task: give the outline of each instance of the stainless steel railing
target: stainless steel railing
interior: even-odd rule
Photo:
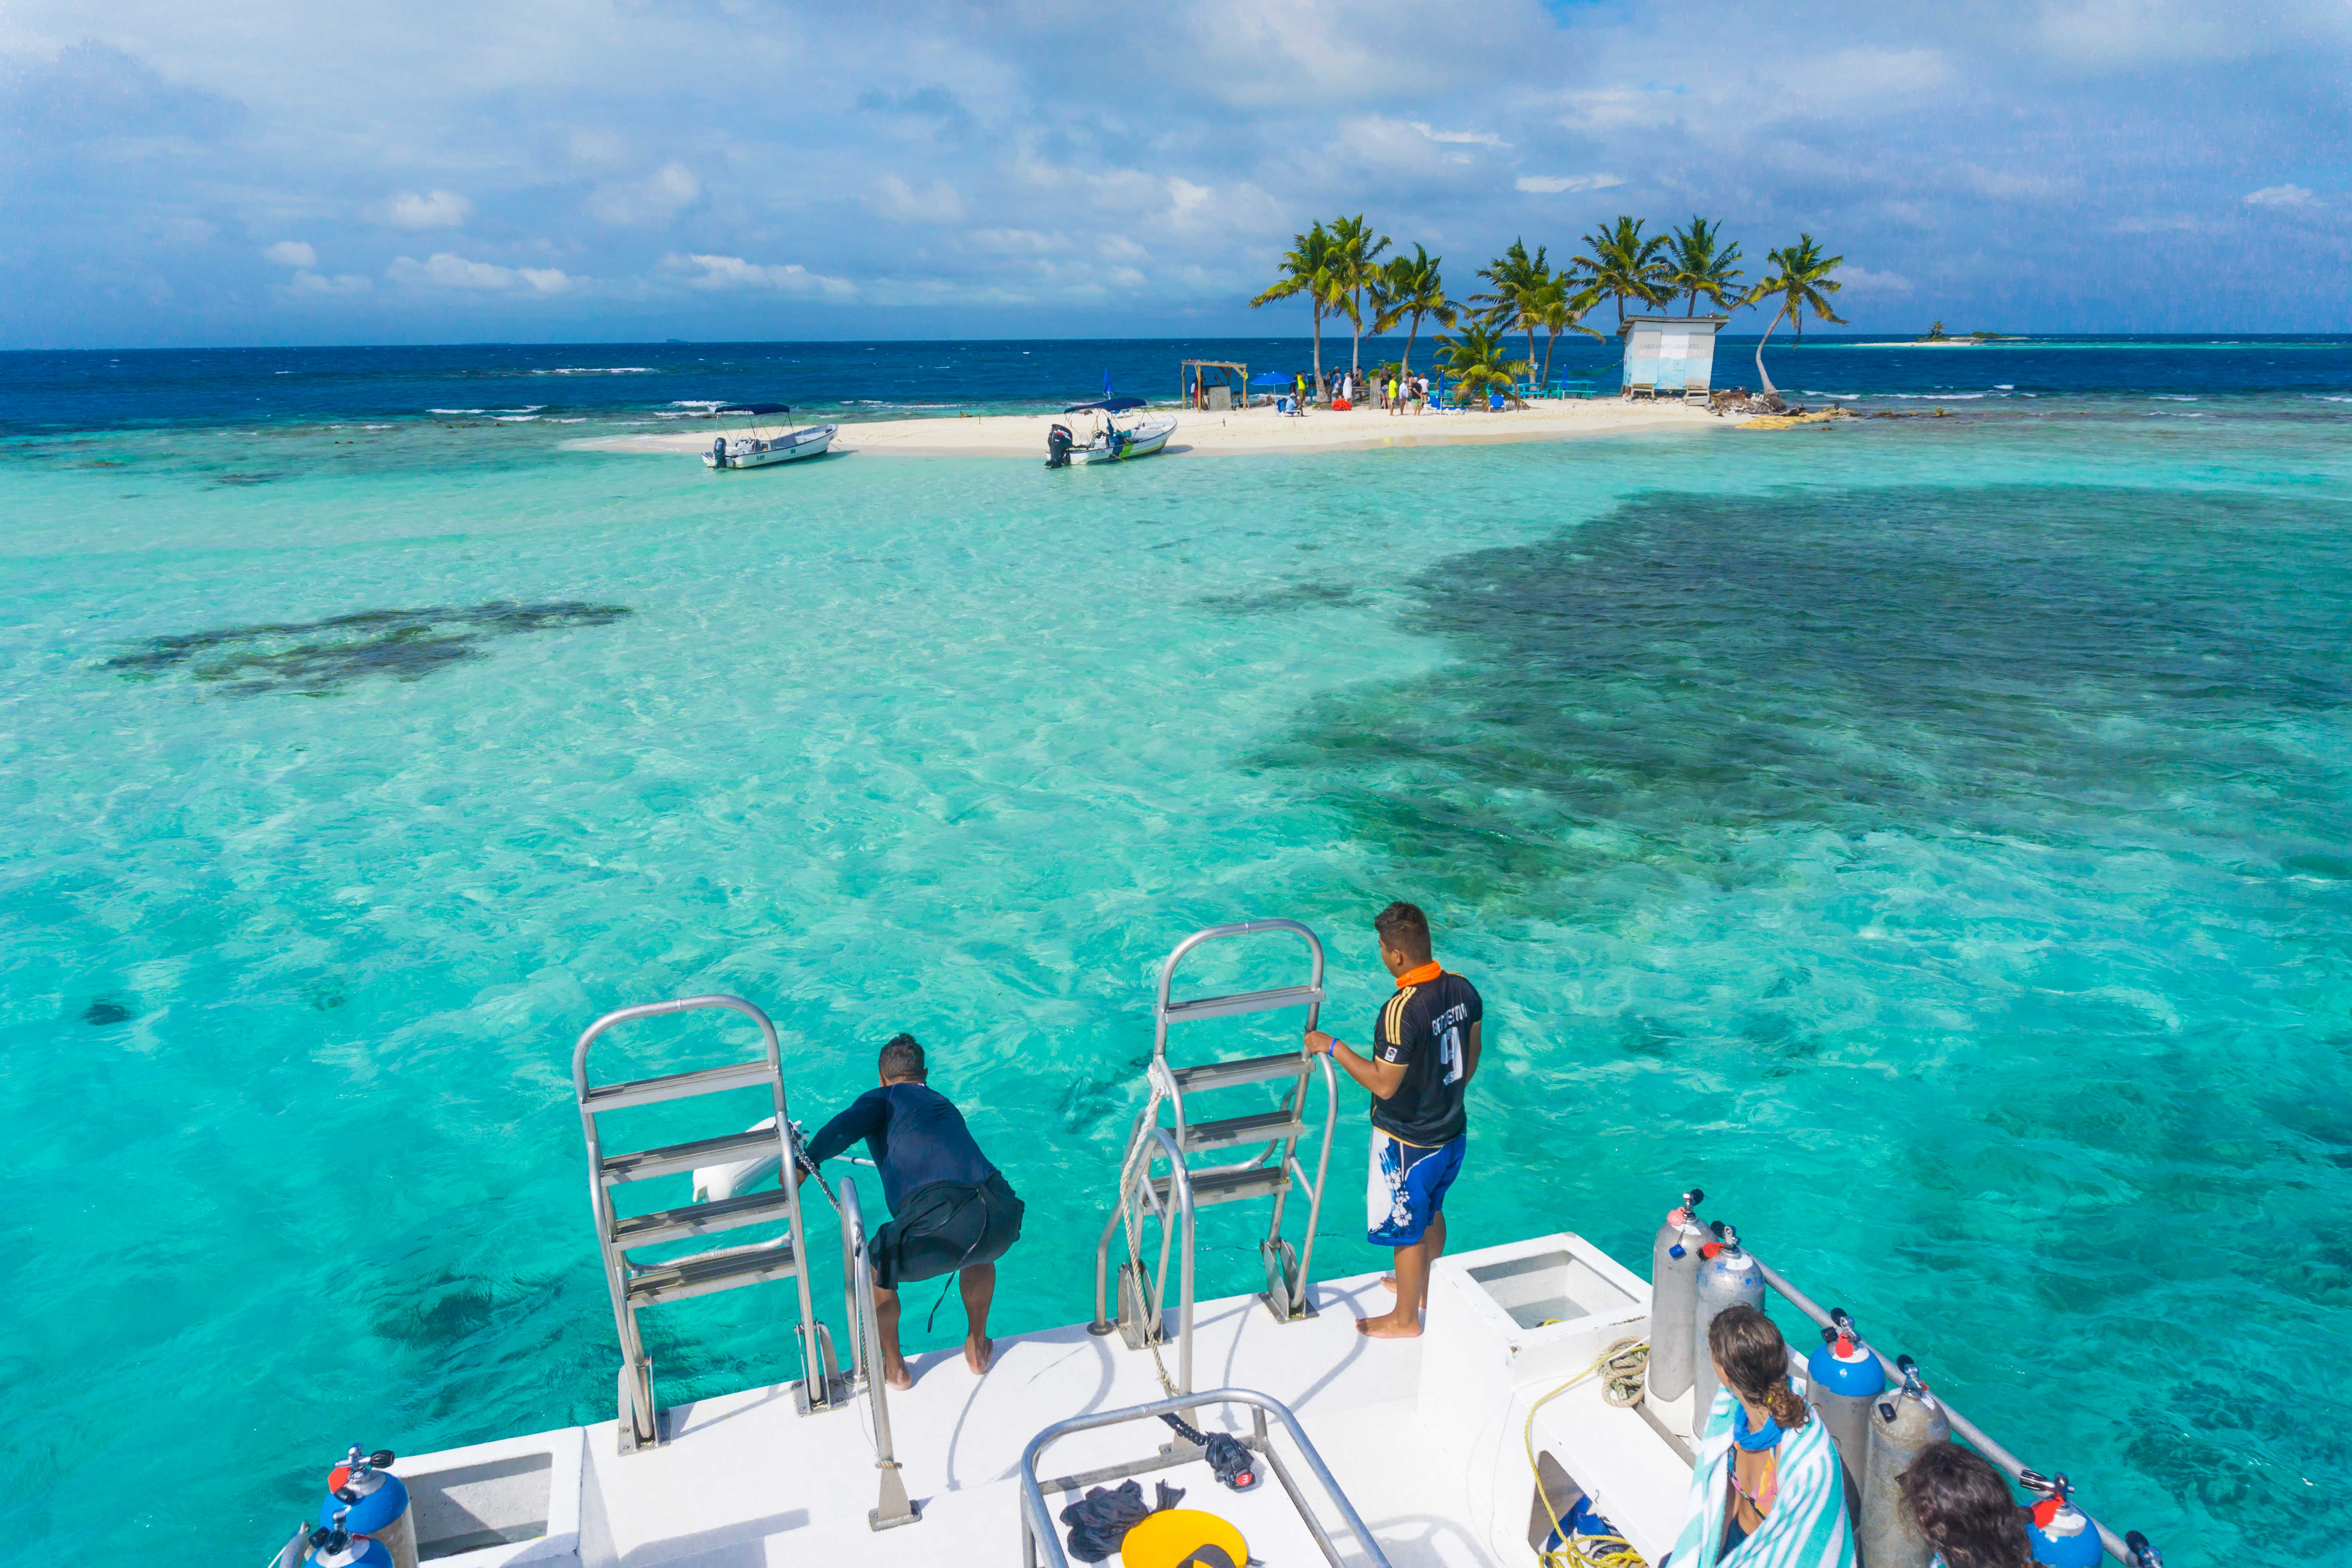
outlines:
[[[843,1242],[845,1294],[853,1346],[854,1376],[865,1377],[871,1415],[878,1485],[877,1505],[868,1515],[870,1528],[876,1531],[918,1521],[920,1510],[909,1500],[899,1464],[895,1459],[875,1303],[875,1290],[858,1191],[854,1180],[844,1176],[835,1204],[840,1217]]]
[[[1049,1426],[1030,1440],[1020,1462],[1024,1568],[1041,1568],[1041,1558],[1052,1568],[1070,1568],[1044,1493],[1049,1484],[1060,1492],[1183,1465],[1200,1457],[1200,1450],[1186,1442],[1145,1458],[1044,1482],[1038,1477],[1037,1462],[1048,1447],[1071,1434],[1182,1413],[1206,1405],[1241,1405],[1253,1411],[1253,1432],[1239,1441],[1265,1460],[1331,1568],[1347,1568],[1333,1541],[1269,1438],[1268,1414],[1280,1422],[1313,1479],[1332,1504],[1369,1568],[1391,1568],[1388,1560],[1287,1406],[1260,1392],[1225,1387],[1197,1395],[1168,1399],[1130,1408],[1083,1415]]]

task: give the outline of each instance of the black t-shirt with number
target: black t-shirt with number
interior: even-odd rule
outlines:
[[[1373,1101],[1372,1124],[1412,1144],[1432,1148],[1444,1144],[1465,1131],[1466,1052],[1470,1026],[1482,1021],[1482,1003],[1476,989],[1461,975],[1442,972],[1432,981],[1402,985],[1379,1014],[1372,1049],[1377,1061],[1406,1064],[1405,1075],[1392,1096]]]

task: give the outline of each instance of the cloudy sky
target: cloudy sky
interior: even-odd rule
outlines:
[[[1304,310],[1246,308],[1292,233],[1315,216],[1364,211],[1390,236],[1443,255],[1454,289],[1515,236],[1562,254],[1618,212],[1675,224],[1698,212],[1723,220],[1752,258],[1808,230],[1847,258],[1841,305],[1864,329],[2351,330],[2352,5],[2346,0],[2022,0],[1802,7],[1717,4],[1215,0],[1149,7],[1085,4],[801,5],[783,0],[414,0],[362,5],[316,0],[8,0],[0,23],[0,347],[580,339],[1136,335],[1304,331]]]

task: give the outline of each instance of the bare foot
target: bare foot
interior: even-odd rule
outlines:
[[[912,1389],[914,1379],[902,1358],[885,1362],[883,1371],[885,1383],[888,1387],[902,1391]]]
[[[1396,1279],[1393,1273],[1381,1275],[1379,1283],[1382,1288],[1393,1295],[1397,1289]]]
[[[1418,1313],[1406,1314],[1400,1312],[1370,1319],[1358,1319],[1357,1325],[1360,1333],[1370,1339],[1407,1339],[1419,1337],[1423,1331]]]
[[[975,1339],[968,1337],[964,1349],[967,1364],[977,1374],[985,1374],[992,1362],[993,1343],[992,1339]]]

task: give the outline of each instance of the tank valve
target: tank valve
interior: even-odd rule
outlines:
[[[2158,1552],[2142,1532],[2133,1531],[2126,1533],[2125,1540],[2128,1556],[2128,1568],[2162,1568],[2162,1560]]]

